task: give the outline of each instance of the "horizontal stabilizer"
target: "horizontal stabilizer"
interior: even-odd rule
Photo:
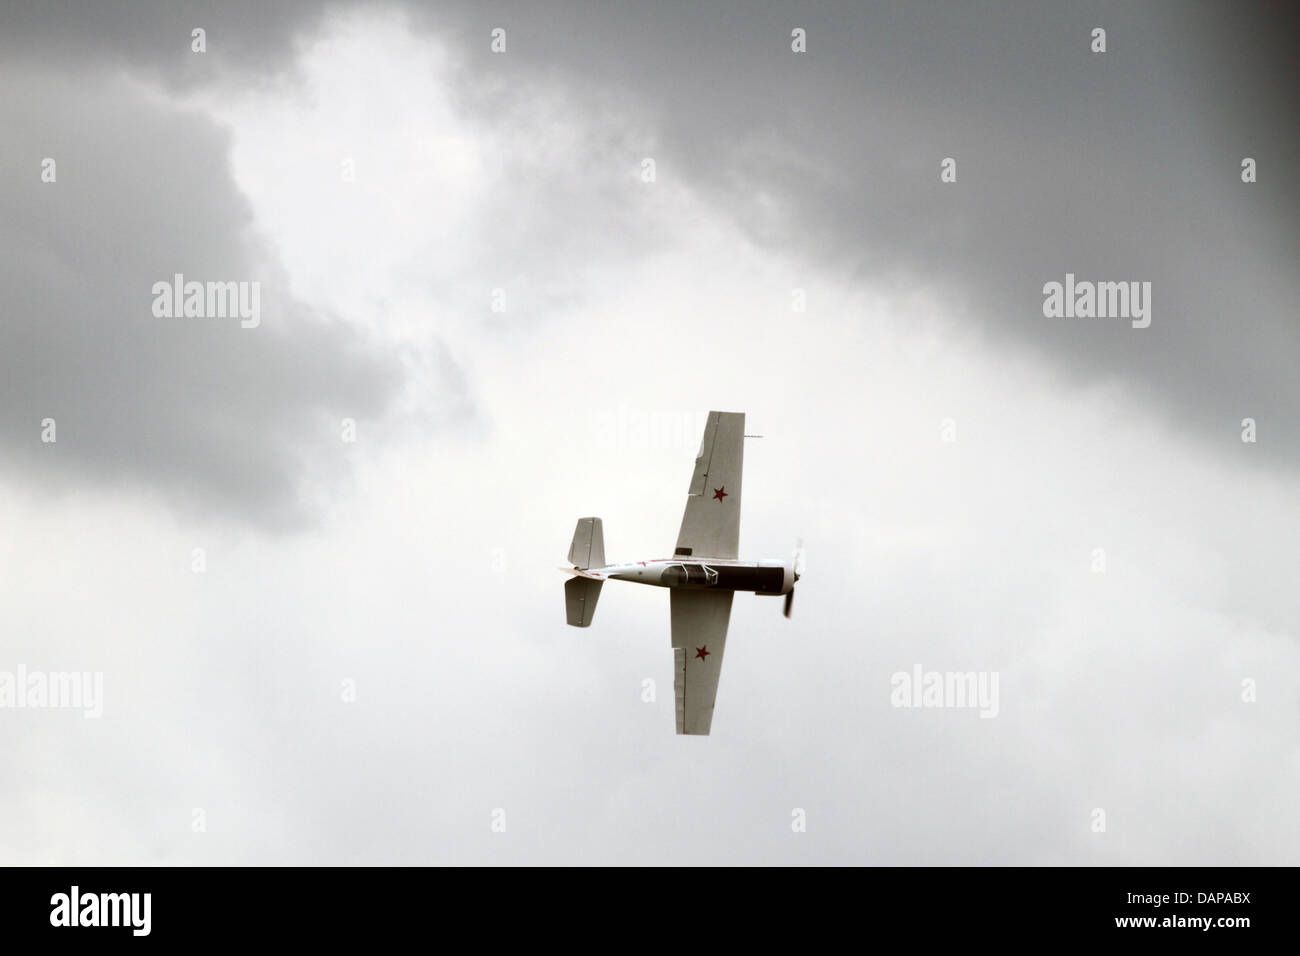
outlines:
[[[582,577],[573,577],[565,583],[565,590],[567,622],[570,626],[586,627],[591,624],[603,581]]]

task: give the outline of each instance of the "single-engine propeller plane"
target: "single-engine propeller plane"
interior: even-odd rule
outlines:
[[[739,591],[785,597],[784,615],[790,617],[795,584],[803,572],[802,547],[790,559],[738,560],[738,553],[745,413],[710,411],[688,491],[686,507],[673,557],[605,565],[602,519],[590,516],[578,520],[569,554],[570,567],[561,568],[573,577],[565,585],[568,624],[579,627],[590,626],[603,583],[611,579],[669,588],[677,734],[708,735],[710,731],[734,592]]]

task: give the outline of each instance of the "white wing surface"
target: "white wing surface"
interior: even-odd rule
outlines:
[[[710,731],[734,592],[728,591],[674,589],[670,591],[677,734],[709,735]]]
[[[710,411],[688,492],[688,497],[675,552],[677,556],[728,558],[738,558],[745,414]]]

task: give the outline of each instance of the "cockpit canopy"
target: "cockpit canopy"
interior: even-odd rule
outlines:
[[[661,579],[664,584],[671,587],[687,586],[702,587],[715,586],[718,581],[718,572],[714,569],[700,564],[673,564],[664,569]]]

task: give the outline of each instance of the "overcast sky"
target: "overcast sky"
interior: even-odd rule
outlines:
[[[1228,4],[739,4],[548,4],[88,3],[0,12],[0,283],[0,672],[102,672],[103,717],[50,708],[0,709],[0,863],[1295,864],[1300,861],[1300,634],[1300,420],[1300,219],[1294,14]],[[667,594],[611,583],[588,630],[565,626],[560,573],[576,517],[601,515],[610,559],[663,557],[674,543],[704,415],[710,408],[748,414],[742,556],[785,557],[802,538],[808,562],[790,621],[776,599],[737,596],[711,737],[675,736]],[[154,315],[152,286],[174,277],[260,283],[260,321]],[[915,669],[998,674],[998,712],[893,707],[891,676]],[[1044,316],[1044,284],[1078,280],[1150,282],[1150,320]]]

